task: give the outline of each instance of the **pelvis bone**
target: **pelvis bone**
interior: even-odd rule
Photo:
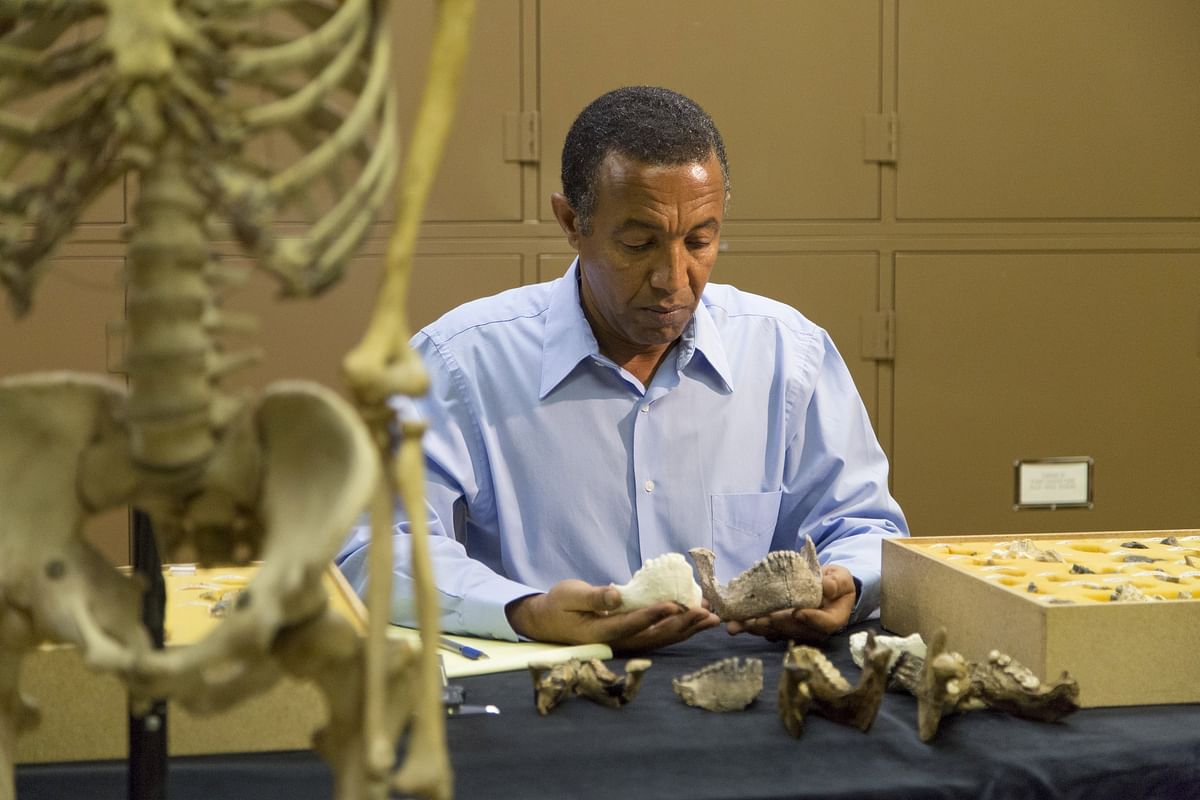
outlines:
[[[688,551],[695,562],[704,599],[708,602],[710,609],[724,621],[740,621],[767,615],[776,611],[793,608],[814,608],[820,605],[822,598],[821,570],[813,543],[808,536],[802,551],[774,551],[729,582],[725,587],[719,586],[715,576],[715,554],[707,548],[694,548]]]
[[[146,475],[131,461],[123,422],[124,388],[101,379],[59,373],[0,380],[0,503],[0,580],[8,604],[29,617],[35,639],[78,644],[91,666],[128,675],[135,690],[202,702],[214,675],[239,672],[207,669],[214,664],[265,656],[279,630],[317,616],[327,601],[318,577],[378,481],[378,461],[362,423],[344,401],[318,385],[295,382],[272,385],[256,408],[248,409],[230,428],[222,446],[222,451],[197,474]],[[139,620],[140,587],[111,568],[78,533],[88,515],[127,503],[147,510],[167,544],[191,544],[200,556],[228,556],[229,539],[206,540],[210,529],[243,531],[244,554],[265,561],[228,618],[200,643],[153,652]]]

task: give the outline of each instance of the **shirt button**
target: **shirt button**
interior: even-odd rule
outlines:
[[[644,404],[639,410],[643,413],[647,413],[650,409],[650,408],[649,404]]]
[[[654,488],[655,488],[655,484],[653,480],[647,480],[644,485],[645,491],[649,493],[649,492],[653,492]]]

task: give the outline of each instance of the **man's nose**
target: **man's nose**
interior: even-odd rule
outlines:
[[[681,244],[672,244],[665,248],[663,256],[655,266],[651,274],[650,282],[653,288],[667,292],[674,292],[688,285],[688,275],[689,255],[685,246]]]

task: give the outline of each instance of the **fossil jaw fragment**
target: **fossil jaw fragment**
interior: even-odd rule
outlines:
[[[970,662],[959,653],[946,650],[946,631],[941,628],[934,632],[926,646],[917,633],[907,637],[878,637],[891,652],[889,688],[901,687],[916,696],[918,701],[918,732],[922,741],[928,742],[935,736],[942,716],[957,712],[989,708],[1040,721],[1056,721],[1078,709],[1078,685],[1065,671],[1055,683],[1043,683],[1032,671],[1009,656],[993,649],[985,662]],[[856,653],[862,634],[851,636],[851,653],[857,664],[861,658]]]
[[[748,658],[743,661],[734,656],[711,663],[694,672],[672,680],[674,692],[686,704],[717,712],[742,710],[752,704],[763,688],[763,667],[761,659]]]
[[[888,689],[910,689],[900,682],[900,671],[896,669],[901,659],[923,664],[926,653],[926,645],[919,633],[915,633],[905,637],[881,635],[871,637],[877,647],[884,648],[888,651],[887,669],[889,674]],[[849,646],[852,659],[858,667],[863,668],[865,663],[870,635],[868,631],[859,631],[849,636]]]
[[[856,686],[852,687],[821,651],[807,645],[790,645],[784,657],[778,692],[778,713],[785,727],[793,737],[802,735],[805,717],[811,709],[832,721],[853,726],[865,733],[872,725],[885,692],[891,650],[877,643],[869,634],[866,646],[866,665]]]
[[[539,714],[545,716],[570,695],[582,696],[602,705],[618,708],[632,701],[638,693],[644,672],[650,668],[652,662],[647,659],[631,659],[626,664],[626,675],[619,676],[607,668],[600,659],[585,660],[571,659],[554,664],[541,662],[530,663],[529,668],[534,687],[535,703]]]
[[[668,553],[646,561],[627,584],[613,586],[620,591],[622,602],[617,611],[628,611],[648,606],[661,601],[672,601],[688,608],[700,607],[702,598],[701,589],[694,579],[691,565],[681,553]]]
[[[763,616],[782,609],[819,607],[822,599],[822,585],[821,570],[812,540],[808,536],[802,551],[774,551],[729,582],[725,587],[719,586],[714,573],[715,554],[707,548],[694,548],[688,551],[695,562],[703,595],[712,610],[724,621],[740,621]]]

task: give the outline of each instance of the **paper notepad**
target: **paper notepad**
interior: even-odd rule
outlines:
[[[470,659],[446,649],[438,647],[438,652],[443,658],[447,677],[453,678],[525,669],[532,662],[556,663],[574,658],[583,660],[592,658],[609,659],[613,656],[611,648],[605,644],[562,645],[536,642],[515,642],[463,636],[452,634],[449,638],[487,653],[488,658]],[[416,642],[420,640],[419,632],[414,629],[392,625],[389,629],[389,636]]]

